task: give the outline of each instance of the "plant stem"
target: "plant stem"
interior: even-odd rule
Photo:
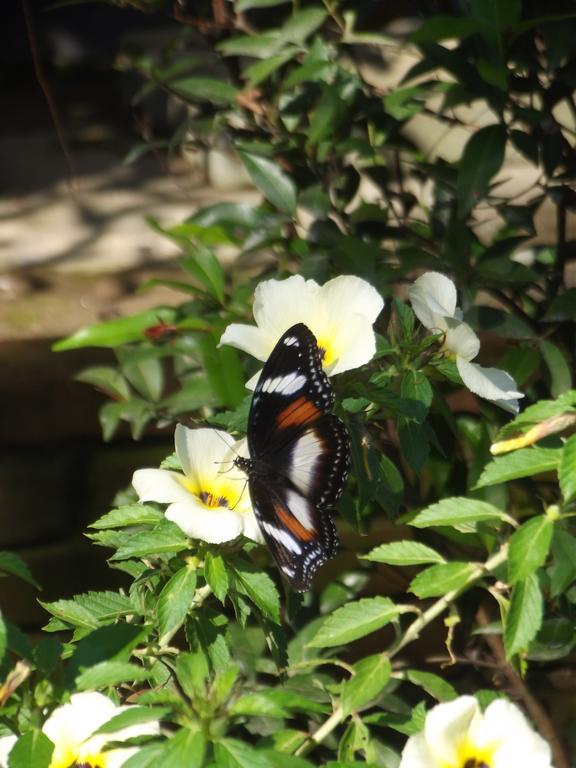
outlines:
[[[434,603],[415,620],[410,625],[402,636],[395,640],[383,654],[390,659],[411,642],[417,639],[423,629],[446,610],[462,593],[488,573],[493,571],[507,560],[507,543],[483,564],[478,564],[470,574],[465,583],[458,588],[449,592]],[[342,721],[344,714],[342,707],[339,703],[331,715],[294,753],[299,756],[306,754],[318,744],[322,742]]]
[[[204,602],[212,593],[212,588],[207,584],[196,590],[190,606],[190,610],[193,610],[201,606]],[[161,637],[159,643],[160,649],[164,651],[176,633],[180,628],[180,624],[172,630]]]

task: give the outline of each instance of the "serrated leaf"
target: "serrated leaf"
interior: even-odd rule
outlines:
[[[220,602],[224,603],[229,587],[229,579],[224,560],[222,556],[207,551],[204,562],[204,574],[206,581]]]
[[[158,555],[165,553],[176,553],[187,549],[189,544],[185,534],[174,524],[165,521],[153,529],[136,533],[131,536],[124,546],[120,547],[110,559],[112,561]]]
[[[252,181],[270,203],[281,211],[291,216],[296,213],[296,190],[292,181],[281,169],[279,165],[268,158],[240,151],[240,156]]]
[[[405,678],[415,685],[417,685],[440,702],[449,701],[457,698],[458,694],[451,684],[447,682],[444,678],[432,673],[419,670],[409,669],[404,672]]]
[[[330,647],[348,643],[371,633],[383,627],[398,616],[399,610],[390,599],[382,597],[364,598],[346,605],[338,609],[327,618],[313,638],[308,644],[309,647]]]
[[[14,553],[5,551],[0,551],[0,572],[2,572],[13,575],[34,586],[38,589],[41,589],[38,583],[33,577],[27,564],[19,556]]]
[[[271,578],[264,572],[258,571],[250,566],[246,563],[236,563],[233,570],[236,577],[242,590],[263,613],[268,618],[276,624],[280,624],[280,608],[279,595],[275,585]]]
[[[560,486],[565,504],[573,501],[576,496],[576,434],[567,439],[562,451],[562,455],[558,474]]]
[[[504,643],[507,657],[511,658],[515,655],[527,649],[530,642],[535,637],[541,626],[543,613],[543,602],[537,578],[534,574],[523,581],[517,583],[513,590],[509,609],[505,618],[504,627]]]
[[[378,696],[387,684],[391,674],[391,667],[390,660],[384,654],[377,654],[367,657],[358,662],[354,666],[355,675],[343,683],[341,693],[343,713],[347,715],[369,703]]]
[[[57,342],[51,347],[55,351],[62,351],[90,346],[110,348],[114,348],[127,343],[144,339],[144,331],[148,328],[162,324],[172,325],[176,318],[176,310],[172,308],[160,307],[139,314],[107,321],[82,328],[72,335]]]
[[[390,565],[405,566],[433,563],[441,563],[445,562],[444,558],[433,549],[423,544],[413,541],[405,540],[380,545],[361,558],[371,561],[385,563]]]
[[[513,584],[526,578],[543,565],[547,558],[550,548],[554,527],[553,521],[545,515],[541,515],[525,522],[512,536],[509,543],[508,566],[509,582]]]
[[[54,615],[59,621],[79,627],[89,629],[94,629],[98,627],[98,619],[93,615],[91,611],[82,605],[71,600],[62,600],[49,603],[39,602],[46,610]]]
[[[470,532],[476,530],[476,524],[486,521],[503,519],[505,514],[491,504],[480,500],[463,497],[451,497],[430,506],[416,515],[408,524],[418,528],[425,528],[435,526],[450,526],[462,532]]]
[[[104,529],[117,528],[136,525],[154,525],[164,520],[164,513],[154,507],[144,504],[134,504],[120,507],[112,510],[88,526],[99,530]]]
[[[461,218],[465,218],[471,210],[486,194],[490,181],[500,169],[503,161],[506,142],[506,130],[504,126],[499,124],[482,127],[473,134],[465,146],[460,162],[456,192],[458,203],[458,213]]]
[[[159,638],[160,645],[164,645],[169,637],[182,625],[191,606],[195,592],[197,580],[197,573],[195,567],[185,565],[172,576],[163,588],[158,598],[157,609]]]
[[[36,730],[27,733],[19,738],[10,752],[8,760],[8,768],[48,768],[51,762],[52,754],[54,750],[54,745],[46,735],[40,731]]]
[[[158,743],[144,746],[136,753],[130,757],[122,764],[122,768],[156,768],[161,764],[165,743]]]
[[[506,455],[497,457],[485,467],[474,489],[505,482],[514,479],[532,476],[557,469],[561,460],[561,449],[530,447],[521,449]]]
[[[143,681],[149,677],[150,672],[142,667],[128,662],[112,660],[99,663],[90,668],[86,669],[77,676],[75,681],[77,689],[81,691],[94,690],[117,685],[128,682]]]
[[[466,584],[475,571],[475,567],[472,563],[455,561],[447,563],[434,565],[419,573],[411,582],[408,589],[422,599],[424,598],[440,596],[452,591],[459,589]]]

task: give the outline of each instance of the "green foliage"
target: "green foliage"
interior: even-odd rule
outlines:
[[[561,33],[566,15],[534,16],[533,4],[516,0],[468,0],[453,15],[436,15],[422,6],[421,25],[412,36],[414,63],[401,82],[375,81],[366,64],[395,45],[390,37],[367,31],[360,4],[244,0],[227,6],[226,24],[209,16],[216,4],[198,4],[192,15],[217,63],[211,72],[190,53],[186,32],[155,59],[126,53],[126,62],[149,80],[144,92],[159,88],[185,107],[186,120],[169,143],[172,152],[183,139],[207,150],[221,138],[232,148],[262,198],[260,204],[222,203],[202,208],[174,227],[150,219],[149,225],[181,248],[182,279],[157,281],[182,295],[182,304],[97,324],[55,344],[57,351],[96,345],[114,350],[118,364],[88,368],[77,377],[111,399],[100,410],[104,437],[110,439],[124,421],[138,440],[148,425],[213,425],[243,436],[251,399],[244,384],[261,366],[219,340],[230,323],[251,323],[254,288],[264,279],[298,274],[321,283],[345,273],[366,279],[387,301],[376,323],[376,352],[370,363],[333,378],[337,409],[351,437],[351,477],[335,513],[345,554],[323,569],[316,588],[304,596],[291,594],[263,548],[244,538],[216,544],[190,538],[165,516],[165,505],[125,503],[91,524],[89,537],[108,551],[109,563],[127,576],[124,590],[87,593],[46,603],[48,637],[34,648],[13,624],[0,618],[0,650],[6,695],[0,708],[4,725],[21,736],[10,758],[10,768],[48,766],[51,748],[39,729],[47,712],[74,691],[99,689],[131,706],[100,729],[112,734],[126,726],[162,719],[162,734],[140,741],[126,768],[190,765],[194,768],[396,766],[403,738],[422,730],[427,707],[478,685],[511,684],[518,690],[516,675],[568,657],[574,647],[576,562],[576,392],[573,388],[575,291],[565,284],[566,263],[575,250],[565,220],[574,203],[574,133],[562,122],[562,104],[572,103],[574,54]],[[464,394],[459,371],[443,328],[424,329],[398,289],[426,270],[453,276],[466,321],[484,343],[477,362],[499,366],[514,376],[525,395],[523,411],[506,424],[494,404]],[[420,117],[467,138],[445,158],[413,137]],[[505,187],[512,150],[534,169],[536,182],[519,198]],[[433,623],[443,651],[423,667],[403,651]],[[546,210],[553,210],[557,237],[522,253]],[[0,553],[0,573],[37,584],[25,564],[12,553]],[[183,458],[171,455],[161,467],[180,474]],[[164,2],[131,0],[141,10],[160,10]],[[152,141],[133,150],[131,159],[160,146]],[[470,123],[471,104],[483,114],[483,125]],[[234,262],[223,268],[223,250]]]

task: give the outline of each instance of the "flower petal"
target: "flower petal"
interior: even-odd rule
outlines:
[[[444,347],[457,355],[467,361],[474,359],[478,355],[480,348],[480,341],[478,337],[468,324],[454,318],[445,318],[446,326],[447,329],[445,334]]]
[[[418,278],[409,289],[408,293],[414,312],[422,324],[429,329],[438,328],[435,316],[454,317],[457,303],[457,294],[455,285],[449,278],[439,272],[427,272]]]
[[[187,500],[191,494],[182,486],[183,475],[169,470],[155,469],[140,469],[135,472],[132,479],[132,484],[136,491],[141,502],[149,501],[153,501],[161,503],[170,503]]]
[[[525,768],[551,768],[551,750],[549,745],[532,727],[518,707],[510,702],[499,698],[488,706],[474,736],[475,743],[481,748],[485,746],[494,748],[492,764],[493,768],[508,768],[512,765],[521,765]]]
[[[208,508],[191,497],[189,501],[170,505],[166,511],[166,518],[177,524],[185,534],[193,538],[216,544],[235,540],[243,531],[244,525],[243,516],[236,511],[223,507]]]
[[[311,308],[317,299],[321,287],[313,280],[305,280],[301,275],[295,275],[283,280],[269,280],[259,283],[256,288],[253,312],[256,323],[269,337],[271,344],[268,354],[284,332],[293,325],[299,322],[304,322],[307,326]]]
[[[175,435],[176,452],[181,462],[185,475],[198,490],[208,490],[214,479],[227,468],[221,465],[229,458],[229,450],[235,442],[234,438],[224,431],[209,428],[189,429],[180,424],[176,426]],[[172,499],[173,502],[180,499]]]
[[[461,696],[455,700],[437,705],[430,710],[426,717],[424,735],[431,755],[438,765],[457,765],[462,746],[466,742],[468,731],[475,717],[479,717],[479,707],[475,698],[471,696]]]
[[[517,385],[513,378],[507,372],[494,368],[485,368],[479,365],[468,362],[459,357],[456,361],[459,373],[466,387],[475,394],[493,402],[509,412],[517,413],[519,409],[518,399],[525,395],[515,389]]]
[[[237,324],[235,323],[228,326],[225,330],[220,339],[219,346],[226,344],[237,348],[251,355],[259,360],[264,361],[268,358],[274,343],[271,339],[271,335],[267,333],[262,329],[257,327],[244,324]]]
[[[16,742],[18,737],[15,735],[9,735],[0,738],[0,768],[7,768],[9,755],[13,747]]]
[[[406,743],[402,753],[401,760],[399,768],[438,768],[438,763],[435,762],[428,747],[424,733],[419,733],[410,737]]]
[[[336,332],[331,341],[331,351],[334,361],[326,367],[326,372],[330,375],[335,375],[364,365],[372,359],[376,350],[376,341],[371,320],[360,315],[354,315],[336,328]]]
[[[94,731],[114,716],[116,712],[116,705],[104,695],[96,692],[86,692],[72,695],[69,702],[55,709],[45,723],[42,730],[45,734],[54,744],[53,763],[67,765],[75,761],[82,746]],[[93,737],[99,739],[100,745],[105,743],[105,737]]]
[[[320,289],[318,298],[334,322],[342,322],[343,316],[361,315],[367,319],[371,325],[375,322],[384,305],[384,301],[376,289],[365,280],[356,276],[342,275],[328,281]]]

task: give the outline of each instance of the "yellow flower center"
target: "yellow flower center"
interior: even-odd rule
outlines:
[[[337,359],[338,355],[333,343],[331,344],[329,339],[325,337],[317,339],[318,348],[324,369],[330,365]]]
[[[188,477],[182,477],[180,481],[184,488],[193,495],[208,509],[215,509],[223,507],[233,509],[239,501],[242,494],[244,484],[230,479],[226,480],[225,474],[220,477],[216,478],[209,482],[197,482]]]
[[[470,743],[467,739],[463,745],[459,748],[457,762],[455,766],[445,767],[448,768],[492,768],[493,748],[487,747],[482,748]]]

